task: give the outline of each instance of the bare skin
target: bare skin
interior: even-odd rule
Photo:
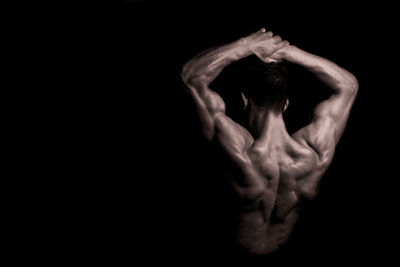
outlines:
[[[195,101],[205,138],[220,143],[230,160],[237,168],[229,173],[230,182],[237,199],[237,240],[244,249],[255,254],[268,254],[274,252],[287,241],[298,218],[299,199],[303,198],[312,199],[316,196],[321,178],[331,163],[338,142],[345,128],[358,88],[357,80],[352,74],[328,60],[301,50],[262,28],[257,32],[226,45],[208,50],[198,55],[184,65],[182,72],[182,78]],[[254,54],[265,62],[278,61],[287,61],[304,67],[332,89],[332,96],[315,106],[312,122],[292,135],[287,132],[282,113],[272,111],[268,107],[258,106],[249,99],[247,107],[249,109],[248,130],[225,115],[225,103],[217,93],[209,88],[210,84],[228,64]]]

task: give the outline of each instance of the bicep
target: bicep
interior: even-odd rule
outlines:
[[[211,90],[206,86],[201,85],[196,87],[191,85],[186,84],[191,96],[193,97],[196,108],[201,124],[203,133],[207,139],[211,141],[213,139],[215,132],[215,121],[218,114],[225,114],[225,104],[223,100],[216,92]]]
[[[343,133],[346,126],[349,115],[356,96],[356,92],[344,92],[336,94],[331,95],[328,99],[318,104],[314,110],[314,121],[324,121],[329,123],[332,128],[333,126],[335,143],[338,143]],[[320,123],[316,125],[321,125]]]

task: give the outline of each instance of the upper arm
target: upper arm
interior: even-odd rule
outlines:
[[[227,116],[221,114],[216,117],[215,124],[215,138],[226,152],[230,158],[240,166],[246,166],[249,161],[247,150],[253,142],[253,138],[247,130]]]
[[[186,84],[194,100],[199,116],[204,136],[210,141],[216,139],[231,158],[238,164],[246,162],[245,150],[252,142],[252,138],[249,132],[225,114],[225,104],[222,98],[216,92],[211,90],[206,86],[200,84],[196,86],[190,84]]]
[[[314,110],[313,119],[311,123],[298,131],[292,136],[298,141],[311,148],[316,152],[321,163],[329,163],[333,157],[336,145],[339,141],[345,128],[356,93],[352,91],[347,91],[343,93],[334,94],[328,99],[318,104]]]
[[[199,117],[203,133],[206,138],[210,141],[214,138],[215,132],[216,118],[220,115],[225,116],[225,104],[223,100],[219,94],[214,91],[210,90],[206,85],[200,83],[198,84],[191,84],[185,82],[190,94],[193,98]]]
[[[316,106],[313,113],[313,117],[314,121],[329,120],[333,128],[334,132],[335,143],[338,143],[343,133],[347,123],[350,114],[351,108],[354,102],[357,92],[358,85],[356,81],[350,85],[349,84],[348,89],[332,94],[328,99],[323,101]]]

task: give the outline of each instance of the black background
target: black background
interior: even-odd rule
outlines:
[[[83,96],[87,103],[83,117],[79,121],[87,132],[82,140],[91,158],[83,191],[87,198],[81,213],[82,222],[79,226],[81,253],[98,260],[121,260],[135,262],[139,257],[149,261],[160,259],[173,263],[177,262],[191,265],[200,261],[207,263],[217,260],[225,262],[242,259],[255,264],[276,263],[320,264],[349,261],[356,263],[375,261],[382,263],[389,260],[396,248],[389,243],[394,239],[395,190],[394,157],[388,154],[395,150],[396,107],[394,97],[395,88],[390,79],[393,75],[391,65],[395,43],[391,37],[394,18],[390,6],[365,4],[352,5],[336,2],[304,5],[285,2],[249,1],[245,3],[202,1],[125,1],[107,11],[100,11],[88,19],[86,37],[92,41],[87,47],[88,60],[93,68],[89,75],[93,80]],[[303,49],[330,59],[353,73],[359,80],[359,92],[345,133],[337,148],[335,159],[322,181],[319,196],[305,208],[304,213],[287,245],[274,255],[266,257],[239,257],[231,252],[229,239],[225,228],[229,226],[225,205],[227,201],[218,173],[218,156],[202,138],[198,131],[198,123],[192,100],[185,92],[179,76],[182,65],[197,53],[207,48],[233,41],[262,27],[266,27]],[[301,69],[291,67],[293,72],[290,106],[285,117],[290,133],[307,122],[313,104],[324,96],[325,87]]]

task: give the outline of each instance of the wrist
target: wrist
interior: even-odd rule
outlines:
[[[293,45],[290,45],[286,47],[282,52],[284,58],[291,57],[289,56],[293,55],[298,48],[297,47]]]
[[[253,54],[253,51],[250,45],[250,43],[247,37],[241,37],[237,42],[237,47],[239,52],[244,56],[249,56]]]
[[[285,61],[290,61],[294,59],[300,50],[299,48],[294,45],[290,45],[286,47],[281,51],[281,55],[282,59],[287,60]]]

